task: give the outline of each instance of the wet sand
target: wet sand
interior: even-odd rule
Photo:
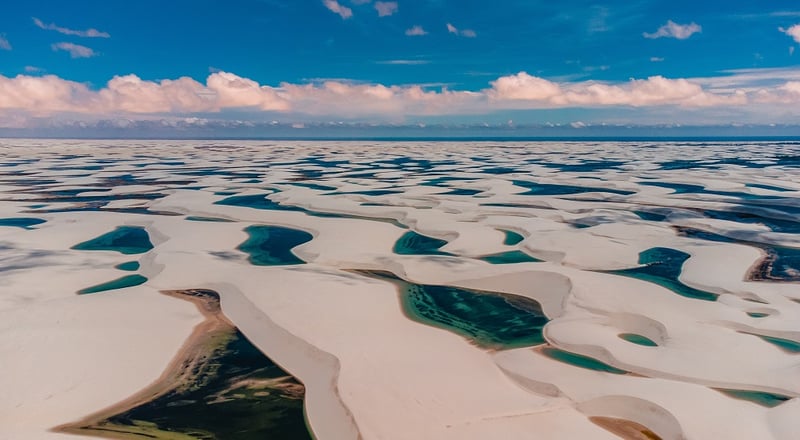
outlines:
[[[182,427],[178,431],[130,415],[147,405],[156,405],[160,398],[172,397],[166,406],[187,404],[187,400],[177,400],[207,387],[210,398],[199,404],[204,405],[224,403],[236,398],[247,398],[238,391],[246,388],[254,398],[262,398],[276,392],[297,400],[302,400],[305,389],[290,376],[277,377],[270,379],[255,378],[245,375],[231,378],[225,377],[214,377],[221,375],[219,366],[229,344],[237,338],[237,329],[221,312],[218,295],[215,291],[200,289],[161,291],[166,295],[194,303],[206,320],[199,324],[161,376],[149,386],[138,393],[114,405],[75,422],[56,427],[52,431],[116,439],[131,439],[154,438],[167,440],[197,438],[218,438],[207,430]],[[211,384],[224,379],[225,389],[215,392]],[[159,412],[157,407],[143,410],[145,414]]]

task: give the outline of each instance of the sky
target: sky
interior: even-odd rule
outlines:
[[[274,0],[70,1],[42,0],[34,2],[7,1],[0,16],[0,130],[25,132],[91,130],[201,129],[208,133],[279,127],[304,134],[325,127],[369,128],[382,127],[565,127],[576,131],[593,127],[800,126],[800,5],[795,1],[705,1],[617,0],[600,3],[574,0],[551,1],[395,0]]]

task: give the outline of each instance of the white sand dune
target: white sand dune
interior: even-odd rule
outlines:
[[[281,143],[209,143],[138,141],[71,142],[14,140],[0,142],[0,226],[0,290],[0,439],[77,438],[49,431],[124,400],[159,377],[202,317],[192,304],[159,294],[160,290],[203,288],[219,292],[224,313],[255,346],[306,385],[305,408],[310,428],[319,439],[482,439],[486,438],[611,439],[619,437],[592,421],[599,417],[638,423],[664,439],[795,439],[800,429],[800,361],[788,345],[800,343],[800,268],[778,262],[769,275],[783,280],[752,281],[751,274],[774,246],[800,250],[798,166],[780,164],[780,158],[800,155],[800,146],[789,144],[708,145],[566,144],[379,144],[305,142]],[[549,321],[542,332],[547,346],[515,348],[482,346],[441,325],[411,319],[397,285],[357,271],[380,271],[419,285],[456,287],[536,300]],[[248,239],[246,227],[266,224],[308,232],[313,238],[290,251],[307,264],[262,266],[252,264],[239,246]],[[138,254],[72,247],[124,226],[144,228],[154,248]],[[652,248],[666,248],[686,261],[637,279],[629,269],[643,267],[640,256]],[[75,292],[135,273],[148,279],[143,285],[84,295]],[[446,242],[438,248],[429,243],[398,255],[396,245],[409,231]],[[606,363],[609,372],[551,355],[555,349]],[[494,265],[484,256],[514,252],[541,260]],[[773,163],[760,169],[725,161],[752,156]],[[680,295],[679,289],[707,291],[705,300]],[[27,217],[46,221],[23,228],[12,224]],[[628,333],[655,343],[650,347],[620,337]],[[776,400],[771,408],[736,395]],[[520,243],[505,244],[506,230],[522,236]],[[141,267],[126,272],[114,267],[135,260]],[[736,218],[736,211],[752,212],[760,218]],[[699,233],[716,234],[723,239],[707,240]]]

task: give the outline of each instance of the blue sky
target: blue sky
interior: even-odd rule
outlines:
[[[141,1],[67,1],[8,2],[0,19],[0,127],[82,121],[192,118],[205,121],[230,120],[307,124],[332,122],[406,124],[433,123],[483,123],[578,124],[749,124],[791,123],[797,120],[800,97],[800,50],[800,5],[795,1],[625,1],[593,2],[400,0],[379,2],[366,0],[231,0]],[[163,81],[185,77],[196,82],[164,87]],[[205,101],[189,104],[183,94],[198,95]],[[108,81],[123,76],[127,92]],[[224,85],[211,85],[209,75],[217,75]],[[420,96],[416,88],[431,95]],[[241,90],[250,87],[246,98]]]

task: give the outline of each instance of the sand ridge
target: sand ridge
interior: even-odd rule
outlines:
[[[536,432],[548,438],[616,438],[623,431],[670,438],[790,438],[797,429],[798,366],[794,355],[759,336],[800,342],[800,294],[789,254],[765,264],[766,249],[798,249],[796,167],[786,160],[799,154],[795,144],[700,144],[530,143],[487,144],[270,142],[207,143],[143,141],[76,142],[5,141],[0,145],[7,166],[0,170],[0,217],[36,217],[47,221],[28,229],[0,227],[1,258],[8,262],[0,313],[15,317],[0,334],[0,353],[6,358],[19,353],[20,329],[38,329],[30,353],[40,358],[38,371],[49,372],[47,359],[57,359],[46,329],[59,327],[59,308],[66,304],[78,331],[102,331],[107,321],[78,310],[88,306],[96,314],[152,311],[146,325],[171,337],[141,352],[142,371],[126,366],[124,347],[109,351],[105,364],[133,379],[130,387],[117,387],[99,399],[87,391],[117,379],[105,375],[80,379],[93,357],[71,358],[52,383],[86,383],[75,391],[60,391],[53,399],[64,403],[48,417],[33,417],[27,405],[14,410],[15,399],[0,403],[12,427],[27,438],[57,437],[46,430],[125,399],[158,378],[202,316],[179,305],[165,306],[157,290],[210,289],[220,293],[222,311],[255,345],[305,384],[308,423],[318,438],[521,438]],[[353,271],[386,271],[407,282],[495,292],[537,300],[549,321],[542,333],[550,346],[632,374],[598,371],[527,348],[485,350],[453,332],[412,321],[403,313],[397,287]],[[252,266],[238,246],[247,240],[247,226],[270,225],[306,231],[314,238],[291,250],[305,265]],[[123,225],[144,227],[155,247],[140,256],[70,248]],[[657,247],[686,254],[675,279],[625,277],[624,270],[642,266],[640,256]],[[114,265],[138,260],[144,285],[83,296],[74,292],[123,275]],[[447,242],[433,253],[397,254],[394,246],[409,231]],[[773,408],[724,395],[712,387],[770,394],[790,399]],[[131,316],[109,333],[121,347],[145,344],[133,334],[138,319]],[[542,261],[491,265],[481,257],[515,250]],[[670,290],[682,285],[715,294],[715,302],[688,298]],[[656,344],[644,347],[620,338],[620,334],[642,335]],[[46,396],[15,387],[33,405],[47,402]],[[69,408],[71,399],[88,399],[95,409]],[[750,276],[754,266],[770,272],[771,282]],[[63,337],[56,342],[77,351],[82,341]],[[505,230],[523,236],[521,243],[504,244]],[[18,316],[30,308],[43,311],[25,320]],[[193,221],[189,217],[225,219],[229,222]],[[605,427],[595,420],[621,420]]]

